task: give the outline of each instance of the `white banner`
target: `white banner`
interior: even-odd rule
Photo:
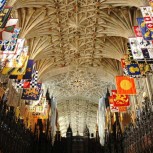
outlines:
[[[98,120],[99,132],[100,142],[103,147],[104,145],[105,140],[104,142],[105,139],[105,99],[103,96],[100,100],[99,98],[99,102],[98,115]]]
[[[134,59],[143,59],[144,57],[141,49],[138,42],[136,37],[132,37],[134,38],[129,38],[129,41],[132,53]]]

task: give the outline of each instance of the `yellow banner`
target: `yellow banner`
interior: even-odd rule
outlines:
[[[9,75],[24,75],[26,73],[26,69],[28,61],[28,57],[30,56],[26,56],[26,58],[23,64],[22,65],[22,66],[17,68],[12,66],[12,68],[8,67],[4,67],[2,71],[2,74]]]

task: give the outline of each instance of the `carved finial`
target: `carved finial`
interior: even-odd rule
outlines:
[[[57,131],[60,131],[60,126],[58,122],[57,125]]]
[[[98,125],[96,123],[96,133],[98,130]]]

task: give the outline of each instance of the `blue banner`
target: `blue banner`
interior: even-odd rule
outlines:
[[[8,78],[13,79],[26,79],[31,80],[32,78],[32,74],[33,70],[34,60],[28,60],[28,62],[25,75],[20,76],[14,75],[10,75],[10,77]]]
[[[31,88],[23,89],[23,91],[21,99],[28,100],[39,100],[40,96],[42,91],[41,90],[42,83],[38,83],[36,88]]]
[[[140,75],[141,74],[140,71],[138,64],[129,64],[131,65],[127,65],[128,76],[129,75]]]
[[[145,40],[153,40],[153,32],[148,29],[144,20],[144,18],[137,18],[137,21],[141,31],[142,35]]]

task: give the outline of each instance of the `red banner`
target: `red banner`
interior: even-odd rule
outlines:
[[[129,106],[130,104],[129,100],[129,96],[128,95],[118,94],[117,95],[117,90],[112,90],[112,95],[114,103],[114,106],[120,107],[121,106]]]
[[[121,61],[121,65],[123,69],[126,67],[125,61],[126,60],[122,58]]]
[[[117,92],[118,94],[122,94],[129,95],[136,94],[136,89],[135,85],[134,78],[132,78],[125,76],[116,76],[116,80]]]
[[[121,112],[127,112],[127,107],[125,106],[121,106],[123,107],[118,107],[120,113]]]
[[[134,32],[136,37],[142,37],[142,34],[140,29],[139,26],[134,26],[133,29],[134,27]]]

